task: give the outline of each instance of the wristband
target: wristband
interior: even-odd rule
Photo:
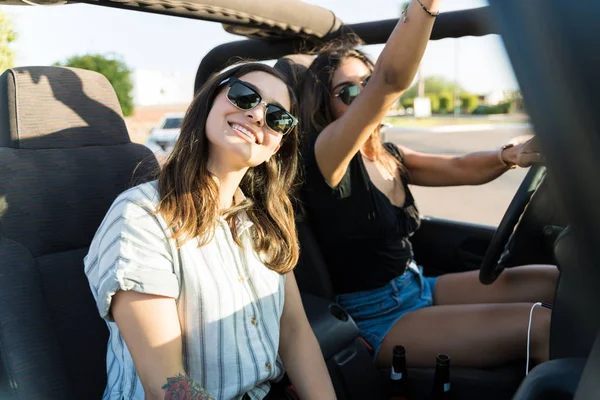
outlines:
[[[510,164],[506,163],[502,157],[503,151],[509,148],[514,147],[514,143],[509,143],[500,147],[498,151],[498,158],[500,162],[504,167],[512,169],[516,168],[518,166],[515,164]]]

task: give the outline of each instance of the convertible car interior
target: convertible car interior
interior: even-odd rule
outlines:
[[[600,15],[600,4],[585,1],[581,4],[532,0],[490,0],[491,6],[440,14],[430,39],[498,34],[502,35],[547,159],[544,166],[530,168],[498,228],[426,217],[414,239],[415,253],[427,276],[479,269],[481,282],[491,284],[503,269],[523,263],[557,263],[561,272],[552,313],[550,360],[525,373],[525,353],[522,361],[490,369],[451,367],[451,381],[455,400],[501,400],[600,399],[600,313],[595,308],[600,302],[600,247],[600,192],[594,172],[600,170],[600,112],[599,88],[600,52],[585,46],[586,40],[600,34],[594,15]],[[0,399],[100,399],[106,383],[106,349],[108,330],[100,318],[83,271],[83,259],[94,234],[112,201],[125,189],[143,181],[158,165],[149,149],[130,140],[114,90],[102,75],[89,71],[52,66],[24,67],[9,69],[0,76]],[[203,57],[197,72],[194,91],[235,58],[284,61],[301,72],[308,58],[289,55],[310,54],[316,46],[354,31],[367,44],[384,44],[397,19],[346,25],[327,9],[296,1],[279,8],[280,0],[245,1],[157,0],[133,1],[85,0],[90,4],[218,22],[228,31],[246,38],[218,46]],[[350,316],[336,303],[329,272],[312,229],[318,222],[306,214],[297,220],[302,256],[295,271],[306,311],[326,361],[338,399],[387,399],[395,393],[389,370],[375,367],[370,349]],[[429,399],[433,377],[433,368],[409,368],[413,399]],[[0,4],[24,5],[18,0],[0,0]]]

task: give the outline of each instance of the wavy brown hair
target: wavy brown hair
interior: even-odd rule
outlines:
[[[363,44],[357,36],[352,35],[345,38],[334,41],[321,49],[309,68],[304,78],[299,96],[301,100],[300,121],[303,141],[309,141],[303,145],[303,150],[307,151],[318,135],[331,123],[336,119],[331,108],[333,75],[343,61],[349,58],[355,58],[361,61],[373,72],[375,65],[364,52],[360,51],[356,47]],[[397,167],[402,172],[402,166],[397,159],[386,151],[381,142],[379,128],[374,131],[365,144],[370,151],[375,155],[375,159],[380,161],[391,172]]]
[[[221,215],[234,227],[237,215],[245,211],[253,224],[253,246],[267,267],[281,274],[291,271],[298,261],[299,250],[293,211],[290,196],[295,189],[298,166],[298,136],[297,127],[283,136],[279,150],[268,160],[257,166],[248,169],[239,186],[247,199],[225,211],[218,210],[218,186],[212,173],[208,170],[209,148],[206,133],[206,122],[215,98],[225,87],[219,84],[228,77],[240,77],[248,73],[258,71],[267,73],[285,81],[279,73],[269,66],[256,63],[249,63],[234,67],[209,80],[197,93],[187,111],[182,123],[181,132],[173,151],[159,173],[158,182],[160,198],[158,211],[164,218],[180,246],[192,238],[198,238],[200,247],[212,240],[218,220]],[[298,106],[294,93],[288,85],[291,106],[290,113],[298,116]],[[243,246],[236,233],[236,229],[231,229],[236,245]]]

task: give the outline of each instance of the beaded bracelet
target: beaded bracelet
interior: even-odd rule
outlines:
[[[439,15],[439,11],[435,13],[433,13],[427,8],[425,6],[421,1],[422,0],[417,0],[418,2],[426,13],[433,17],[437,17]]]

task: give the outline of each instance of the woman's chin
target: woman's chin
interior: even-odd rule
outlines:
[[[265,157],[261,157],[246,143],[230,143],[226,151],[222,151],[222,162],[236,167],[234,169],[241,169],[254,167],[261,164],[265,161]]]

